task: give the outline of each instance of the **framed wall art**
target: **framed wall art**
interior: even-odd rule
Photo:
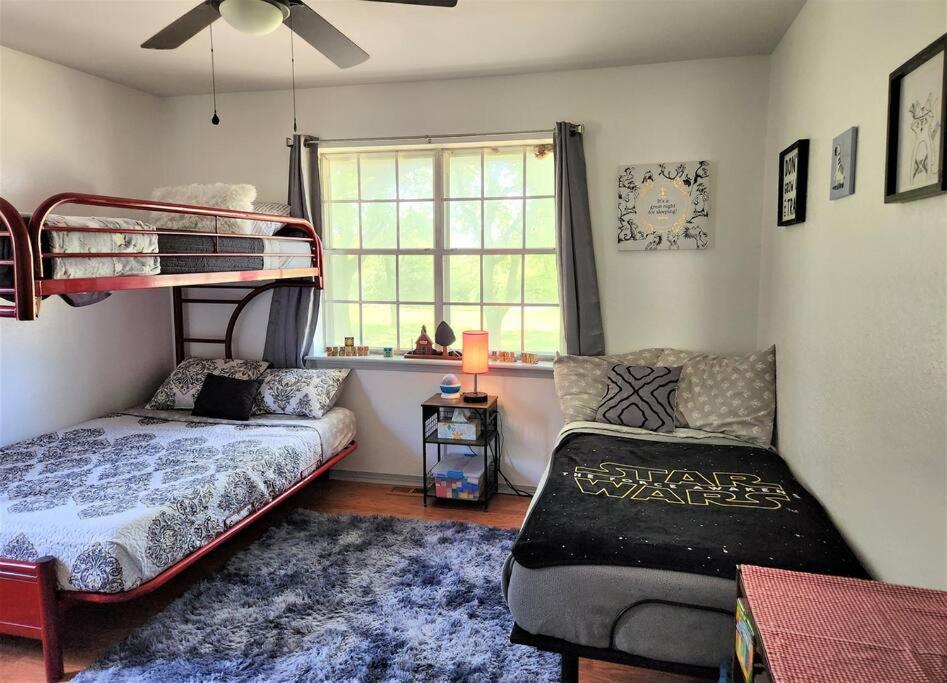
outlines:
[[[909,201],[947,192],[947,179],[944,172],[944,158],[947,153],[947,141],[944,130],[947,122],[944,105],[944,95],[947,88],[947,33],[932,43],[890,74],[889,81],[886,160],[885,173],[885,203]]]
[[[830,178],[830,200],[835,200],[853,194],[855,190],[855,181],[858,127],[851,127],[833,139]]]
[[[802,139],[795,142],[780,153],[779,158],[779,177],[777,226],[783,226],[794,225],[805,221],[806,211],[809,139]]]
[[[640,251],[691,249],[702,250],[710,246],[712,239],[712,213],[710,204],[711,186],[711,166],[709,161],[688,161],[625,165],[619,167],[618,188],[618,231],[617,238],[619,250]]]

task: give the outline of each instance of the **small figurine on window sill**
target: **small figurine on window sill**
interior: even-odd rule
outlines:
[[[427,334],[426,325],[422,325],[421,334],[416,341],[413,351],[406,353],[405,358],[422,359],[444,359],[459,360],[462,356],[461,352],[449,350],[449,346],[455,341],[455,335],[447,322],[443,321],[437,326],[434,343]]]

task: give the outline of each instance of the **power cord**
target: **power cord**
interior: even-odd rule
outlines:
[[[498,474],[502,477],[509,489],[513,491],[515,495],[525,497],[532,497],[532,495],[516,487],[509,479],[502,470],[501,465],[501,458],[503,450],[503,446],[504,438],[500,413],[497,410],[497,419],[498,439],[499,443],[498,448],[498,453],[496,453],[496,466]]]

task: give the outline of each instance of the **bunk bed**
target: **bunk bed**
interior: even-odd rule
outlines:
[[[188,344],[222,344],[226,358],[232,358],[233,334],[240,315],[259,294],[281,287],[323,288],[323,245],[311,223],[300,218],[90,194],[66,193],[49,197],[27,218],[0,197],[0,270],[7,274],[0,289],[0,316],[28,322],[37,318],[43,298],[51,295],[92,294],[123,290],[172,287],[175,354],[182,361]],[[55,557],[0,552],[0,633],[41,640],[47,679],[56,681],[64,675],[60,638],[64,610],[79,603],[111,604],[130,601],[156,590],[318,478],[356,449],[353,416],[336,416],[332,423],[265,415],[245,425],[190,417],[179,411],[164,412],[133,409],[0,449],[0,467],[16,468],[27,463],[33,474],[67,468],[65,460],[94,457],[95,468],[81,494],[93,498],[108,491],[108,477],[98,470],[110,465],[132,469],[127,473],[147,478],[133,467],[147,468],[151,484],[132,492],[137,510],[178,506],[184,518],[196,499],[187,491],[169,489],[160,458],[198,459],[207,454],[194,446],[197,440],[223,440],[215,451],[222,463],[236,454],[240,468],[253,474],[266,495],[249,497],[223,515],[204,519],[201,533],[187,532],[193,541],[128,581],[97,581],[92,589],[63,579],[70,574]],[[64,204],[126,210],[167,212],[213,218],[215,230],[161,230],[140,222],[106,223],[107,227],[67,224],[53,218],[53,209]],[[234,306],[224,335],[212,338],[187,336],[184,305],[205,303]],[[79,264],[91,259],[136,259],[141,271],[131,274],[116,266],[110,276],[60,277],[53,265],[57,258]],[[280,235],[230,235],[218,231],[216,219],[244,219],[286,224]],[[111,236],[124,250],[89,250],[88,245],[81,251],[62,250],[79,240],[52,240],[50,233],[90,234],[94,237]],[[20,500],[54,495],[43,488],[47,478],[25,482],[21,476]],[[231,298],[209,298],[187,293],[189,288],[211,288],[240,294]],[[76,503],[75,483],[61,475],[64,489],[58,493]],[[254,441],[271,441],[257,451],[266,455],[265,461],[240,445]],[[221,494],[208,479],[205,492],[219,501]],[[0,493],[16,487],[14,476],[0,483]],[[282,447],[288,459],[272,457]],[[137,558],[121,557],[124,568]],[[108,502],[89,499],[91,508]],[[82,269],[57,269],[60,275]],[[227,470],[215,460],[214,471]],[[102,558],[97,558],[97,571],[102,572]],[[263,243],[278,245],[276,249],[259,246]],[[161,441],[160,453],[151,447]]]

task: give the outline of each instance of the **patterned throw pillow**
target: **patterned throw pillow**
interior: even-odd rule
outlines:
[[[341,369],[270,369],[263,374],[263,384],[258,394],[254,407],[254,414],[281,414],[320,418],[334,405],[341,391],[343,384],[349,373],[349,368]]]
[[[277,202],[259,201],[252,202],[253,212],[282,216],[289,216],[291,208],[288,204]],[[253,221],[252,234],[259,235],[266,235],[270,236],[283,227],[286,223],[281,222]]]
[[[670,432],[674,430],[675,396],[681,371],[681,367],[655,367],[615,365],[607,372],[605,393],[596,413],[596,421],[645,429],[657,432]]]
[[[771,444],[775,414],[776,391],[775,380],[775,346],[765,350],[743,355],[715,355],[693,352],[669,350],[662,354],[658,364],[664,366],[683,366],[678,386],[676,420],[677,426],[727,434],[766,447]]]
[[[654,348],[606,356],[589,356],[557,355],[553,365],[555,384],[566,423],[577,421],[594,421],[599,404],[604,394],[606,383],[605,378],[611,366],[616,364],[649,366],[656,365],[663,349]]]
[[[268,361],[258,361],[231,359],[213,359],[189,358],[180,363],[160,387],[145,408],[157,410],[193,409],[196,396],[200,391],[208,374],[213,374],[236,379],[250,380],[258,378],[269,365]]]

